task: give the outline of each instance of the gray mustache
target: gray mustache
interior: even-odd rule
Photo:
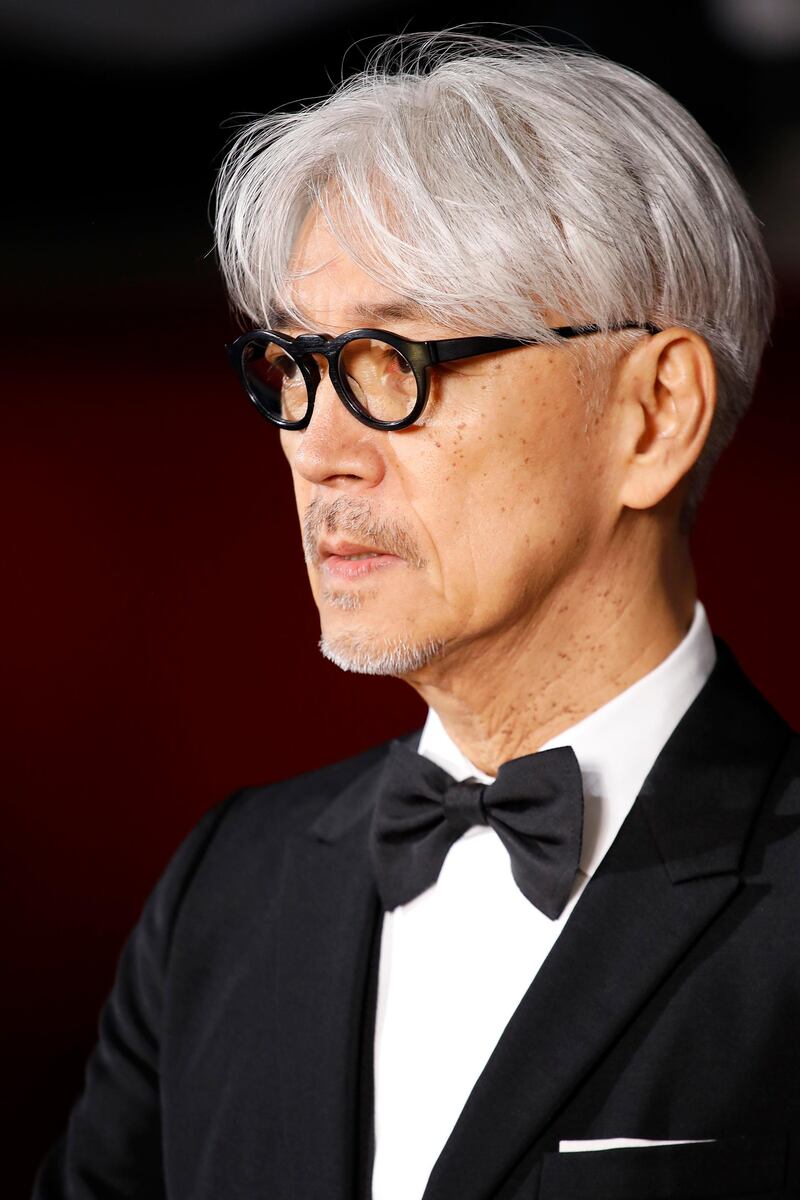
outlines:
[[[354,540],[402,559],[410,566],[421,569],[426,563],[414,538],[401,523],[376,516],[369,501],[343,496],[329,502],[318,499],[312,500],[304,514],[302,532],[305,560],[315,566],[319,563],[318,544],[322,534],[346,534]]]

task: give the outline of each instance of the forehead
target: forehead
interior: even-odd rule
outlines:
[[[297,317],[291,315],[293,310],[303,317],[307,327],[328,331],[389,323],[428,324],[422,306],[412,298],[399,294],[373,278],[348,252],[334,235],[323,215],[315,208],[306,217],[295,240],[290,260],[285,292],[286,304],[277,299],[270,306],[270,327],[288,328],[297,326]]]

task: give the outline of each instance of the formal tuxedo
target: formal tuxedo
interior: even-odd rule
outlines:
[[[742,674],[723,646],[711,677],[665,746],[620,830],[491,1055],[431,1173],[424,1200],[658,1200],[670,1197],[789,1197],[800,1192],[800,742]],[[243,790],[204,818],[171,862],[127,945],[69,1132],[39,1173],[35,1199],[127,1196],[153,1200],[349,1200],[370,1193],[372,1057],[381,912],[368,853],[368,836],[386,746],[354,759],[272,787]],[[691,1143],[561,1154],[560,1142],[614,1138]]]

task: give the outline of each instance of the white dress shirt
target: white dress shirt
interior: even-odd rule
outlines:
[[[375,1040],[375,1157],[373,1175],[373,1200],[418,1200],[473,1087],[514,1012],[565,925],[580,894],[605,855],[666,741],[709,677],[717,654],[704,609],[698,602],[690,630],[681,643],[658,667],[600,708],[541,748],[572,745],[580,765],[584,790],[584,829],[581,862],[571,897],[561,917],[553,922],[531,905],[513,881],[507,852],[491,827],[470,828],[449,850],[437,883],[413,900],[383,916]],[[491,783],[457,748],[434,711],[430,709],[418,750],[458,780],[469,778]]]

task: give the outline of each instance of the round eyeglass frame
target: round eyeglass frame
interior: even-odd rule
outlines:
[[[546,344],[539,339],[482,336],[424,341],[409,340],[389,331],[362,327],[334,337],[326,334],[306,334],[294,337],[267,329],[259,329],[242,334],[228,348],[230,359],[250,400],[262,417],[285,430],[298,431],[307,428],[313,414],[316,392],[321,380],[320,371],[314,356],[323,356],[327,361],[330,380],[340,400],[355,418],[371,428],[386,431],[398,431],[408,428],[420,418],[428,399],[430,384],[429,368],[438,364],[453,362],[522,347]],[[380,340],[396,349],[405,358],[412,370],[417,384],[417,399],[409,413],[399,420],[385,421],[374,417],[360,404],[339,368],[342,352],[349,343],[359,339]],[[295,421],[285,419],[265,406],[250,385],[245,364],[245,351],[253,344],[260,345],[275,344],[287,352],[298,365],[306,384],[307,407],[303,417]],[[589,325],[556,327],[549,330],[563,340],[599,333],[638,329],[653,334],[660,331],[657,325],[627,322],[607,326]]]

